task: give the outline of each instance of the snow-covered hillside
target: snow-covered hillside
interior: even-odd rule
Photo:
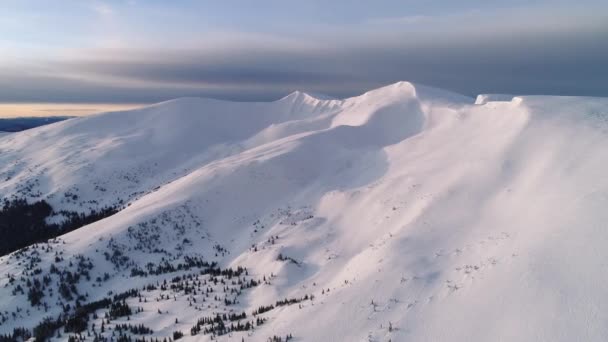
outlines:
[[[56,210],[88,211],[118,204],[122,211],[51,241],[0,257],[0,334],[9,334],[17,327],[33,328],[37,336],[64,340],[77,335],[89,340],[123,336],[192,340],[259,341],[289,336],[296,341],[602,341],[608,338],[608,302],[606,257],[608,188],[608,98],[529,96],[471,98],[402,81],[349,99],[328,99],[297,92],[272,103],[236,103],[194,98],[179,99],[132,111],[106,113],[69,120],[0,138],[0,197],[47,201]]]

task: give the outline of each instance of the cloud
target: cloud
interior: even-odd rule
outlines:
[[[552,6],[537,6],[529,5],[521,7],[482,9],[484,8],[472,8],[440,14],[430,15],[417,15],[392,17],[372,18],[366,22],[371,26],[381,30],[396,29],[414,30],[418,32],[442,32],[452,34],[460,34],[464,33],[473,34],[517,33],[522,32],[528,33],[573,30],[593,30],[599,27],[605,27],[608,15],[600,10],[595,12],[588,6],[573,4],[561,6],[557,3]]]
[[[608,87],[603,76],[608,72],[608,24],[600,19],[604,14],[591,15],[584,21],[578,17],[581,11],[573,9],[567,19],[561,11],[550,12],[513,10],[501,16],[494,12],[475,11],[449,15],[378,19],[359,28],[347,27],[328,31],[278,35],[231,32],[212,32],[174,46],[159,46],[154,44],[130,47],[67,50],[45,59],[31,59],[25,67],[4,63],[0,70],[0,101],[103,102],[153,102],[181,96],[205,96],[237,100],[271,100],[297,89],[341,97],[355,95],[371,88],[400,80],[407,80],[449,89],[469,95],[486,92],[608,96]]]
[[[109,4],[102,2],[93,2],[95,3],[91,4],[91,9],[100,16],[108,16],[114,14],[114,10],[113,9]]]

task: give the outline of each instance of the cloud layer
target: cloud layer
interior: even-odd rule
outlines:
[[[217,31],[179,39],[173,44],[161,44],[152,40],[139,44],[123,44],[81,48],[59,48],[44,56],[7,56],[0,65],[0,102],[89,102],[134,103],[154,102],[182,96],[205,96],[236,100],[271,100],[297,89],[317,92],[340,97],[355,95],[371,88],[400,80],[406,80],[449,89],[469,95],[485,92],[533,94],[608,96],[608,84],[605,80],[608,68],[608,15],[574,8],[549,11],[542,7],[489,12],[473,11],[437,16],[416,16],[373,19],[357,25],[312,28],[299,32],[254,34],[235,31]],[[96,9],[101,16],[108,17],[114,14],[113,8],[101,6]]]

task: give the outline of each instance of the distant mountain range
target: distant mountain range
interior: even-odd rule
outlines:
[[[51,117],[29,117],[7,118],[0,118],[0,132],[17,132],[53,123],[65,120],[71,118],[71,116],[55,116]]]

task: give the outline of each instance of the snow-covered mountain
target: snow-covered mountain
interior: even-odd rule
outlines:
[[[53,209],[46,222],[62,222],[62,211],[86,214],[113,205],[119,212],[46,242],[0,257],[0,334],[11,334],[20,326],[41,337],[64,340],[79,335],[85,340],[126,338],[240,341],[265,341],[274,337],[296,341],[604,341],[608,336],[608,293],[605,289],[608,191],[608,98],[484,95],[475,99],[402,81],[349,99],[332,99],[296,92],[271,103],[237,103],[195,98],[178,99],[131,111],[105,113],[66,121],[0,137],[0,198],[47,202]],[[18,329],[16,335],[30,335]]]

